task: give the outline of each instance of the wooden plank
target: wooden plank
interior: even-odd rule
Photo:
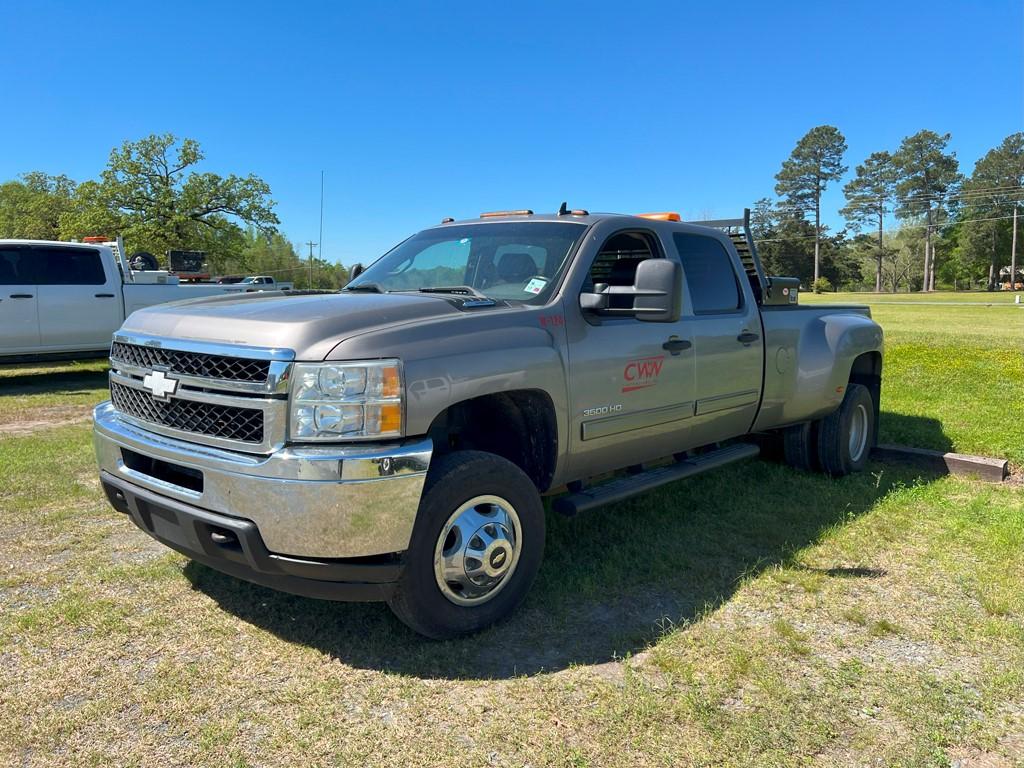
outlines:
[[[1002,482],[1009,476],[1009,469],[1007,460],[895,445],[878,445],[873,452],[874,457],[883,460],[904,461],[925,466],[937,472],[956,475],[971,476],[990,482]]]

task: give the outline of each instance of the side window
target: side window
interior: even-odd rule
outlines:
[[[75,248],[33,248],[30,252],[32,259],[37,263],[38,285],[104,285],[106,281],[99,252],[93,249]]]
[[[592,291],[595,284],[601,283],[613,286],[634,286],[637,266],[642,260],[659,257],[659,253],[651,234],[643,232],[619,232],[609,237],[595,257],[583,287],[584,292]],[[612,294],[609,300],[609,307],[615,309],[628,309],[633,307],[633,296]]]
[[[592,263],[584,290],[591,290],[594,284],[603,283],[610,285],[623,286],[633,285],[637,266],[642,260],[657,257],[658,253],[649,234],[640,232],[621,232],[613,235],[606,240]]]
[[[736,311],[743,306],[742,294],[729,254],[719,241],[705,236],[685,233],[674,233],[673,238],[682,263],[685,279],[688,286],[695,313],[715,313]]]
[[[23,285],[34,284],[34,278],[30,270],[30,255],[27,250],[18,248],[0,248],[0,285]]]

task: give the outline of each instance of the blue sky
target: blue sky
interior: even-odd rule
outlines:
[[[270,183],[284,233],[297,244],[318,236],[320,170],[326,171],[324,258],[345,263],[372,259],[408,234],[446,216],[467,217],[484,210],[525,207],[552,212],[562,200],[595,211],[679,210],[687,218],[732,216],[773,190],[774,174],[799,137],[815,124],[832,123],[846,134],[850,169],[872,151],[895,148],[902,137],[923,128],[950,133],[963,170],[1008,134],[1024,129],[1024,20],[1021,1],[790,3],[767,3],[379,3],[5,3],[0,11],[0,29],[4,30],[0,91],[6,110],[0,125],[0,180],[34,169],[85,179],[98,175],[114,145],[158,131],[199,139],[212,172],[257,173]],[[830,223],[839,225],[840,185],[825,200]]]

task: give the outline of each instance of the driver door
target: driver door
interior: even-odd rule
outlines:
[[[575,308],[567,306],[566,318],[570,333],[569,354],[569,395],[571,406],[572,476],[582,478],[667,455],[686,448],[686,429],[695,412],[695,361],[689,324],[683,319],[672,322],[646,322],[631,316],[590,316],[580,310],[577,299]],[[646,231],[622,231],[608,237],[593,258],[585,291],[591,289],[591,284],[632,285],[637,263],[648,258],[669,258],[655,233]],[[616,300],[632,301],[631,297],[619,296]]]

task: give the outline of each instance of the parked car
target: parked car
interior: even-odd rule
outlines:
[[[71,356],[109,352],[112,334],[133,311],[155,304],[225,292],[225,286],[180,283],[179,278],[164,271],[134,271],[124,259],[115,244],[75,243],[0,239],[0,362],[39,357]]]
[[[235,289],[240,289],[247,292],[289,290],[293,290],[293,282],[277,282],[273,276],[247,276],[236,284]]]
[[[149,308],[133,314],[116,334],[111,356],[111,400],[95,408],[95,439],[101,482],[112,505],[154,538],[214,569],[288,592],[336,600],[386,600],[401,620],[423,635],[442,639],[477,630],[507,616],[522,601],[539,569],[545,541],[544,495],[556,494],[553,511],[571,515],[759,454],[750,434],[779,434],[790,464],[839,476],[864,468],[876,438],[882,367],[882,331],[863,306],[798,306],[797,280],[764,276],[745,219],[687,224],[675,214],[596,215],[563,209],[555,216],[513,212],[445,223],[414,235],[367,268],[340,293],[221,297]]]

